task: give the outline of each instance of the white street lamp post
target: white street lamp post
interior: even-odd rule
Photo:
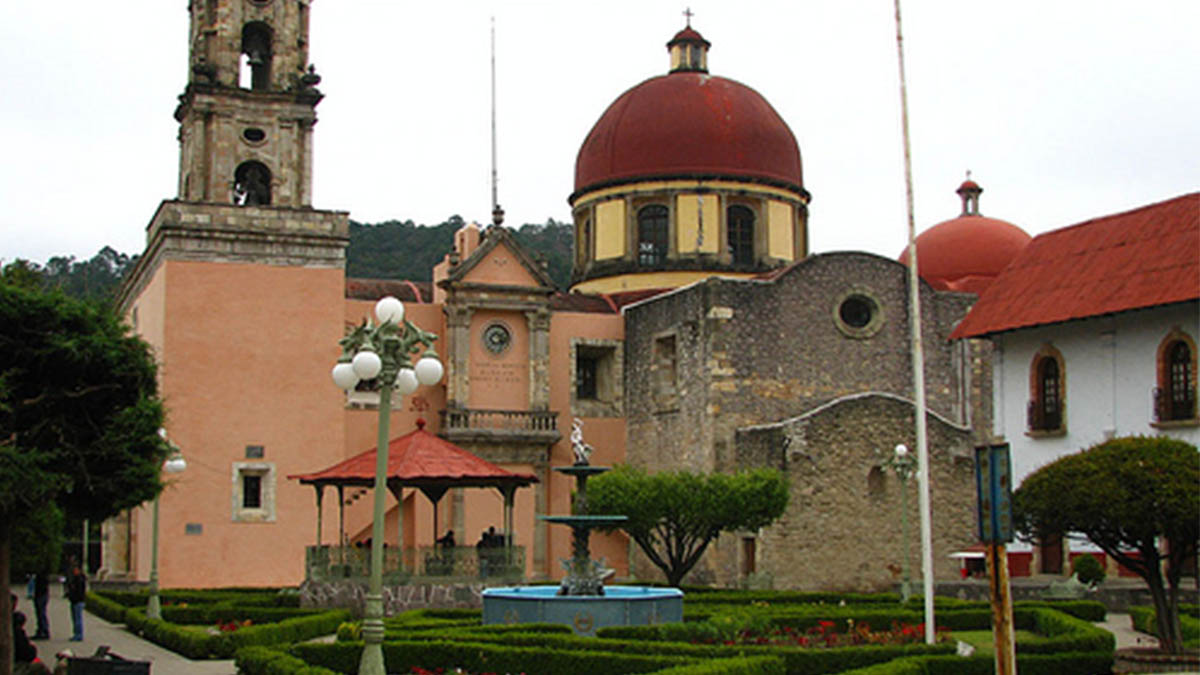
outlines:
[[[332,370],[332,378],[338,387],[345,390],[353,389],[361,380],[379,379],[379,409],[376,465],[374,481],[374,512],[372,528],[370,578],[363,623],[364,648],[358,671],[361,675],[385,675],[382,642],[384,633],[382,579],[385,505],[391,399],[393,389],[402,396],[413,393],[420,384],[433,385],[442,379],[443,367],[432,347],[437,335],[422,330],[404,318],[404,306],[398,299],[388,296],[377,302],[375,309],[378,325],[367,322],[350,330],[339,343],[343,350],[342,356]],[[423,346],[424,352],[413,368],[409,360],[421,352]]]
[[[152,506],[152,539],[151,566],[149,582],[150,596],[147,607],[147,617],[153,619],[161,619],[161,603],[158,582],[159,526],[159,501],[160,495],[156,495]],[[171,454],[162,467],[167,473],[174,474],[180,473],[186,469],[186,463],[179,448],[166,439],[166,429],[160,429],[159,434],[169,445],[171,449]]]
[[[908,526],[907,491],[907,480],[918,467],[918,459],[910,455],[907,447],[903,443],[895,446],[893,455],[883,463],[892,469],[900,479],[902,536],[904,552],[902,562],[901,600],[907,602],[912,594],[910,570],[909,566],[910,556]]]

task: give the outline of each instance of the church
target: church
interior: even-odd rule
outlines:
[[[307,54],[310,0],[190,0],[189,78],[177,109],[180,157],[177,195],[161,202],[146,228],[146,248],[122,288],[118,306],[158,357],[168,436],[188,462],[160,496],[158,573],[163,587],[296,586],[317,574],[313,561],[336,559],[343,575],[372,533],[371,491],[353,483],[335,485],[336,494],[303,479],[374,453],[379,393],[369,382],[344,392],[329,381],[344,332],[371,317],[376,300],[391,295],[404,302],[407,320],[439,337],[433,345],[446,373],[440,382],[393,401],[390,423],[393,452],[421,446],[525,478],[515,490],[455,485],[434,494],[402,485],[388,492],[385,544],[401,555],[413,581],[464,583],[461,573],[442,579],[423,557],[452,530],[458,548],[474,550],[476,537],[494,527],[519,553],[519,576],[530,581],[560,578],[571,532],[537,517],[570,512],[573,482],[552,469],[573,463],[570,430],[577,419],[598,465],[630,464],[654,471],[715,472],[767,466],[785,472],[792,492],[788,512],[769,528],[722,535],[686,582],[799,589],[877,590],[895,587],[905,560],[901,507],[918,523],[916,480],[901,480],[886,462],[897,444],[914,445],[907,274],[904,263],[865,252],[812,253],[800,147],[787,123],[754,88],[709,72],[710,42],[688,24],[666,43],[666,70],[617,96],[580,144],[570,205],[576,234],[572,287],[561,290],[500,222],[462,227],[429,282],[346,278],[349,211],[320,209],[311,204],[314,124],[322,93]],[[921,299],[927,389],[935,576],[951,579],[959,569],[949,555],[975,543],[972,446],[990,439],[992,408],[991,343],[949,337],[981,291],[1029,238],[1015,226],[979,215],[979,186],[969,179],[959,190],[964,213],[923,235]],[[148,580],[154,525],[149,504],[105,523],[101,576],[111,579]],[[622,578],[656,579],[660,575],[626,536],[593,534],[591,551]],[[466,579],[476,594],[486,580]]]

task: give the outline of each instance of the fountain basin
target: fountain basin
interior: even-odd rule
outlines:
[[[559,586],[519,586],[490,588],[483,591],[483,624],[559,623],[571,626],[577,635],[594,636],[599,628],[609,626],[646,625],[682,621],[682,592],[677,589],[636,586],[604,586],[605,595],[593,596],[558,596]]]

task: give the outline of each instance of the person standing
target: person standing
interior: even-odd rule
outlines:
[[[50,640],[50,623],[48,618],[47,609],[49,598],[49,577],[45,572],[37,572],[34,578],[34,595],[33,599],[37,624],[36,631],[31,639],[38,640]]]
[[[73,630],[71,641],[82,641],[84,636],[83,612],[86,596],[86,578],[78,564],[73,562],[66,584],[66,595],[70,602]]]

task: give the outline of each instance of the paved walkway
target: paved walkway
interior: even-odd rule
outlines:
[[[232,660],[209,661],[191,660],[143,639],[127,631],[122,625],[110,623],[88,612],[84,611],[84,640],[80,642],[69,642],[72,631],[69,602],[63,597],[61,584],[51,584],[48,617],[50,621],[51,640],[34,641],[40,659],[53,669],[56,662],[55,655],[65,649],[70,649],[76,657],[92,655],[102,645],[108,646],[111,652],[131,660],[151,662],[151,675],[236,675],[236,669]],[[18,595],[18,609],[27,615],[27,632],[31,635],[36,631],[36,619],[32,600],[26,598],[26,588],[13,586],[12,592]]]
[[[1158,648],[1158,638],[1133,629],[1130,614],[1110,613],[1106,614],[1106,621],[1097,623],[1096,625],[1109,631],[1114,634],[1117,649],[1133,647]]]

